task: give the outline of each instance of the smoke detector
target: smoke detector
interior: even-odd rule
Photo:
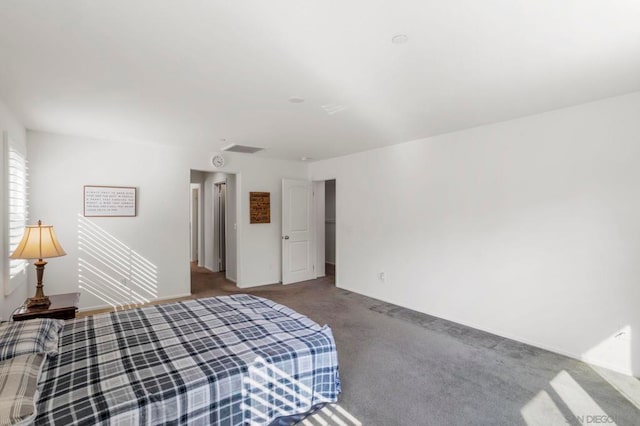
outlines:
[[[391,40],[393,44],[404,44],[408,42],[408,36],[405,34],[397,34],[393,36]]]

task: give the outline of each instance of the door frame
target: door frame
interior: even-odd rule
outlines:
[[[196,245],[197,249],[197,260],[199,268],[203,266],[203,224],[202,183],[190,183],[190,191],[189,195],[190,207],[190,221],[191,225],[190,234],[190,261],[193,261],[193,255],[192,251],[193,245],[193,226],[192,222],[193,218],[193,190],[196,189],[197,201],[197,241]]]
[[[227,185],[227,199],[225,205],[226,209],[225,214],[227,226],[226,244],[227,260],[231,252],[235,257],[235,270],[230,270],[227,262],[225,278],[235,283],[239,288],[243,278],[242,270],[243,260],[241,255],[243,246],[242,233],[242,209],[244,205],[241,194],[242,184],[242,173],[236,170],[230,169],[223,172],[227,177],[223,180]],[[208,227],[212,223],[205,212],[205,207],[210,205],[208,188],[209,184],[208,177],[218,172],[192,168],[191,171],[196,171],[204,174],[201,182],[190,182],[188,196],[189,204],[191,207],[191,187],[196,185],[200,187],[199,208],[199,220],[198,247],[199,253],[198,266],[208,269],[204,259],[208,259],[210,250],[205,250],[205,242],[209,241],[206,234],[205,223]],[[231,218],[230,213],[229,194],[233,190],[234,214]],[[233,250],[228,250],[231,232],[236,246]],[[185,258],[190,259],[191,255],[190,238]],[[187,211],[189,216],[184,215],[187,222],[191,220],[190,206]],[[189,222],[185,223],[190,234]],[[228,275],[235,272],[234,278]],[[222,178],[214,182],[223,182]],[[232,187],[228,186],[231,181]],[[187,269],[189,265],[185,263]]]

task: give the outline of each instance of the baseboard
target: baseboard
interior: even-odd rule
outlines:
[[[346,287],[340,286],[336,283],[337,287],[381,301],[381,302],[390,303],[401,307],[419,312],[455,323],[471,328],[489,333],[501,337],[525,344],[574,359],[596,366],[605,368],[629,376],[636,377],[631,369],[609,364],[608,363],[593,359],[583,355],[575,353],[531,340],[511,335],[511,334],[485,327],[480,327],[476,325],[434,312],[430,312],[420,311],[410,307],[404,306],[392,301],[388,301],[365,293],[355,291]]]
[[[249,288],[264,286],[277,284],[281,284],[281,282],[277,282],[269,281],[271,282],[257,283],[249,285],[244,284],[242,285],[238,284],[238,288],[244,288],[242,289]]]
[[[155,302],[159,302],[167,300],[182,298],[191,296],[191,293],[184,293],[186,294],[181,294],[152,299],[149,303]],[[79,312],[93,311],[94,310],[111,309],[115,306],[106,304],[104,305],[100,305],[89,307],[83,307],[78,309]],[[121,306],[129,306],[127,305],[118,305]]]
[[[618,366],[590,358],[586,356],[568,351],[528,339],[514,336],[506,333],[488,328],[480,327],[465,322],[447,318],[439,315],[432,315],[434,316],[472,328],[496,335],[502,337],[555,353],[590,364],[596,366],[606,368],[632,377],[634,372],[627,368],[622,368]]]

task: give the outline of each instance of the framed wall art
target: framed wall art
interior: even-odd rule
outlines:
[[[133,187],[103,186],[84,185],[84,204],[83,213],[85,217],[133,217],[137,215],[137,189]]]

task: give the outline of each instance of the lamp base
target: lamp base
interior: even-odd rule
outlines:
[[[43,283],[42,285],[44,269],[47,262],[46,262],[41,259],[33,263],[36,268],[37,282],[36,291],[35,296],[27,299],[27,308],[36,307],[48,307],[50,303],[49,297],[46,296],[43,291]]]
[[[28,298],[27,301],[27,306],[28,308],[35,307],[48,307],[51,303],[49,298],[48,296],[44,296],[42,297],[36,297]]]

